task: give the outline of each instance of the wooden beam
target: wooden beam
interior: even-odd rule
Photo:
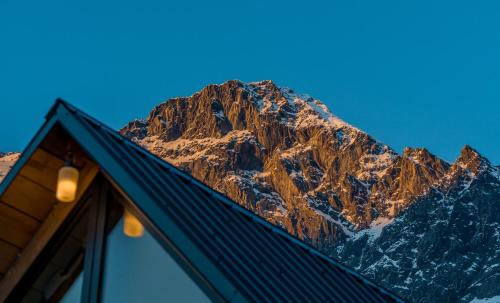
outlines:
[[[109,185],[102,176],[96,190],[92,193],[96,196],[92,200],[92,208],[89,220],[89,233],[87,239],[86,253],[84,263],[84,272],[81,303],[96,303],[100,302],[103,273],[107,230],[106,230],[108,215],[110,204]]]
[[[11,244],[3,241],[0,241],[0,251],[1,249],[2,253],[0,256],[0,273],[4,273],[8,270],[9,266],[16,257],[19,252],[19,249]]]
[[[44,221],[29,243],[18,257],[0,282],[0,302],[4,302],[31,265],[64,221],[67,216],[79,201],[94,179],[99,171],[99,167],[89,162],[81,169],[81,179],[78,190],[76,201],[73,203],[57,203],[51,212]],[[35,203],[38,201],[31,201]]]

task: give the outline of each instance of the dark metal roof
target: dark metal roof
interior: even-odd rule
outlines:
[[[218,298],[228,302],[402,302],[402,300],[344,266],[325,256],[313,248],[256,215],[192,177],[172,166],[66,102],[58,100],[47,116],[47,121],[55,119],[97,163],[107,176],[140,211],[144,215],[143,219],[150,223],[149,227],[158,230],[163,236],[161,240],[169,242],[182,259],[208,283]]]

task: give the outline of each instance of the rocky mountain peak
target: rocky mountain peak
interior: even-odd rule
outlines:
[[[444,173],[450,168],[450,164],[431,153],[425,148],[415,148],[405,147],[403,154],[403,159],[408,159],[415,162],[420,165]]]
[[[474,175],[476,175],[482,172],[491,167],[491,163],[476,150],[469,145],[465,145],[462,149],[460,155],[455,162],[455,165],[461,168],[470,172]]]
[[[431,153],[427,149],[423,148],[417,148],[413,149],[409,148],[406,148],[403,155],[403,162],[408,161],[413,162],[419,171],[420,175],[418,176],[422,177],[422,174],[426,175],[431,182],[431,183],[435,183],[445,175],[448,171],[450,167],[450,164]]]
[[[242,204],[274,222],[282,225],[294,234],[317,241],[306,221],[321,222],[336,228],[364,228],[379,217],[393,217],[431,189],[449,172],[450,165],[424,148],[406,148],[401,156],[389,147],[375,140],[367,134],[336,117],[323,103],[307,95],[298,93],[288,88],[280,87],[270,80],[246,83],[238,80],[231,80],[221,84],[208,85],[190,97],[176,97],[155,107],[146,119],[133,121],[121,130],[122,134],[149,148],[163,158],[185,169]],[[325,231],[321,236],[330,237]]]

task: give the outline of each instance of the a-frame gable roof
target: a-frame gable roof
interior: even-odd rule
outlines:
[[[213,299],[229,302],[400,302],[400,299],[309,246],[240,206],[228,198],[162,160],[66,102],[58,100],[47,116],[47,121],[16,165],[0,186],[0,196],[29,155],[54,124],[60,124],[89,156],[96,162],[107,177],[139,211],[139,216],[148,228],[155,230],[160,242],[166,244],[168,250],[184,268]]]

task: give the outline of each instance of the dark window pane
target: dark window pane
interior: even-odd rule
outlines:
[[[121,219],[110,234],[108,238],[104,272],[103,297],[103,302],[107,303],[116,302],[142,303],[147,302],[211,302],[199,288],[146,230],[141,238],[131,238],[123,235],[123,219]]]

